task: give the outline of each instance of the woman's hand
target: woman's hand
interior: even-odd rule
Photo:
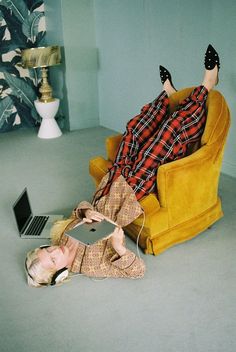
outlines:
[[[121,256],[122,256],[126,253],[126,249],[123,244],[124,236],[124,232],[122,228],[120,227],[116,227],[111,236],[111,243],[116,252]]]
[[[86,222],[91,223],[92,221],[96,221],[100,222],[105,219],[104,215],[96,211],[90,209],[86,209],[84,213],[85,214],[85,218],[83,220]]]

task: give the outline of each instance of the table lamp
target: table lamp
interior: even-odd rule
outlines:
[[[33,102],[37,111],[42,118],[41,126],[38,133],[38,137],[46,139],[60,137],[62,133],[54,118],[58,110],[59,106],[59,99],[52,97],[52,89],[48,82],[47,75],[47,67],[57,65],[61,63],[61,54],[59,46],[50,46],[46,47],[30,48],[22,51],[22,58],[21,60],[23,68],[42,68],[42,78],[39,90],[41,97]]]
[[[61,54],[59,46],[49,46],[47,47],[30,48],[23,50],[21,55],[22,57],[21,61],[23,68],[41,68],[42,72],[42,79],[39,91],[41,94],[39,101],[44,102],[50,102],[54,100],[52,96],[52,89],[48,82],[47,75],[47,67],[57,65],[61,63]]]

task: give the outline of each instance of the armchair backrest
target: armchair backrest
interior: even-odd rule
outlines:
[[[219,91],[213,90],[209,93],[207,100],[207,119],[205,129],[201,139],[201,145],[211,145],[220,140],[224,140],[227,134],[230,124],[230,114],[228,106],[222,94]],[[194,87],[186,88],[175,93],[170,97],[170,107],[171,111],[174,111],[180,102],[184,99],[190,94]]]
[[[219,144],[217,149],[215,147],[215,153],[218,154],[219,149],[222,149],[225,141],[230,124],[230,115],[229,111],[228,106],[222,94],[216,90],[212,90],[209,94],[207,100],[207,110],[208,108],[207,119],[205,129],[201,139],[201,141],[195,143],[189,146],[188,155],[191,154],[201,147],[201,145],[207,145],[209,146],[215,143]],[[115,158],[116,154],[122,135],[119,134],[111,138],[107,138],[106,143],[106,147],[108,159],[113,162]],[[190,94],[194,87],[189,87],[181,90],[173,94],[170,98],[170,110],[174,111],[181,101],[185,99]]]

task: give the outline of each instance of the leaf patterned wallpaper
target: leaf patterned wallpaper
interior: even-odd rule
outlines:
[[[34,69],[28,70],[22,68],[19,64],[21,60],[21,50],[26,48],[42,46],[45,45],[45,29],[44,6],[43,0],[0,0],[0,132],[7,132],[22,127],[34,127],[41,121],[36,111],[33,103],[37,96],[37,89],[39,81],[39,71]]]

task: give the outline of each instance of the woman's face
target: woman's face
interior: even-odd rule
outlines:
[[[65,267],[67,267],[69,260],[69,248],[63,245],[61,246],[52,246],[40,249],[38,253],[38,257],[41,262],[42,266],[46,269],[50,269],[59,270]]]

